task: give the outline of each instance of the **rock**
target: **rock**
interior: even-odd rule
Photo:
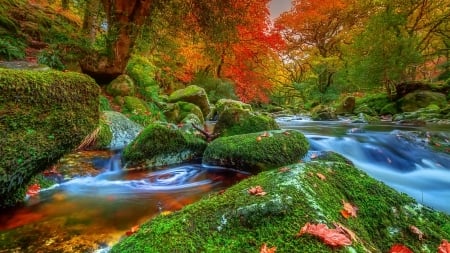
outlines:
[[[429,91],[418,90],[408,94],[400,99],[398,102],[402,112],[411,112],[419,110],[420,108],[424,108],[432,104],[439,106],[441,108],[446,108],[447,104],[446,96],[441,93]]]
[[[190,161],[200,157],[206,147],[206,142],[199,137],[192,134],[186,133],[180,130],[175,125],[154,123],[147,126],[124,150],[123,157],[129,166],[142,165],[148,168],[152,168],[159,166],[174,164]]]
[[[209,114],[210,110],[210,106],[206,91],[202,88],[195,85],[191,85],[183,89],[180,89],[174,92],[169,96],[168,101],[170,103],[175,103],[179,101],[182,101],[191,103],[197,105],[201,110],[203,114],[203,117],[205,117]]]
[[[111,138],[106,147],[113,150],[119,149],[123,149],[125,147],[135,139],[138,134],[142,131],[143,127],[127,118],[126,116],[118,112],[112,111],[104,111],[102,117],[104,117],[107,124],[111,133]]]
[[[347,96],[349,97],[345,97],[340,103],[336,110],[336,113],[340,115],[343,114],[349,114],[353,113],[355,106],[356,102],[355,97],[351,96]]]
[[[128,75],[122,74],[112,81],[106,88],[106,92],[110,95],[115,97],[116,96],[123,96],[121,97],[129,96],[133,96],[135,93],[135,85],[133,81]]]
[[[204,153],[202,163],[210,165],[217,165],[255,173],[296,162],[302,158],[306,153],[309,147],[307,139],[300,132],[293,130],[286,131],[280,130],[237,135],[226,137],[221,137],[211,142],[206,149]]]
[[[328,107],[323,105],[319,105],[315,107],[314,107],[311,112],[311,119],[317,121],[333,120],[337,120],[337,117],[334,111],[331,107]]]
[[[203,114],[200,108],[196,105],[191,103],[180,101],[179,102],[172,104],[167,104],[164,113],[168,122],[176,124],[180,123],[187,115],[192,114],[196,115],[199,120],[200,120],[202,126],[203,122],[204,124],[204,119]]]
[[[214,134],[222,136],[222,137],[240,134],[250,133],[268,130],[275,130],[280,129],[276,121],[271,117],[249,111],[248,109],[243,109],[239,108],[229,107],[222,112],[219,116],[218,120],[214,128]]]
[[[219,115],[224,111],[228,109],[241,109],[245,110],[252,111],[252,109],[251,105],[240,101],[229,99],[220,99],[215,105],[216,109],[216,113]]]
[[[307,252],[328,253],[336,250],[340,252],[388,252],[393,243],[400,242],[416,252],[426,249],[434,253],[442,239],[447,238],[450,232],[450,216],[419,204],[406,195],[398,192],[371,177],[364,172],[338,159],[333,162],[329,161],[315,161],[290,165],[278,170],[266,171],[251,177],[217,194],[211,194],[199,201],[171,214],[162,214],[141,225],[137,233],[121,241],[112,248],[111,253],[122,252],[259,252],[262,245],[266,244],[270,247],[276,247],[278,252]],[[340,249],[333,249],[323,243],[319,238],[309,235],[297,235],[306,223],[326,224],[330,229],[340,225],[355,233],[351,245]],[[356,217],[344,219],[339,212],[344,208],[343,201],[357,208]],[[412,224],[425,233],[425,240],[419,240],[417,235],[409,231]],[[259,185],[266,194],[259,196],[249,194],[249,189]],[[175,238],[183,238],[182,242]],[[325,176],[320,179],[319,174]]]
[[[24,199],[26,186],[32,177],[44,170],[65,154],[79,146],[87,136],[94,132],[99,122],[99,86],[88,76],[72,72],[15,70],[0,69],[0,130],[0,152],[1,156],[0,163],[0,208],[14,205]]]

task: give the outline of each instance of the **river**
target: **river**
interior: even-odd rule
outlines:
[[[29,198],[24,206],[0,213],[0,252],[84,252],[94,249],[107,250],[112,244],[133,231],[141,224],[154,216],[177,210],[209,194],[213,194],[234,184],[248,175],[235,171],[218,167],[210,167],[199,164],[186,164],[152,172],[135,170],[125,171],[121,169],[120,156],[114,155],[100,163],[93,156],[92,165],[101,165],[103,172],[99,175],[76,178],[41,191],[38,195]],[[401,126],[391,123],[369,124],[354,124],[347,120],[324,122],[313,122],[306,118],[294,117],[277,118],[281,128],[300,130],[309,139],[311,147],[305,160],[321,151],[334,151],[343,155],[368,174],[392,187],[413,197],[419,202],[450,214],[450,154],[430,150],[425,143],[426,139],[410,140],[416,131],[425,131],[429,134],[443,134],[449,138],[450,126],[428,125],[424,127]]]

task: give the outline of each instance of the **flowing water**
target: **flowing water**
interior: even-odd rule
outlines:
[[[93,176],[78,177],[61,183],[51,188],[43,190],[37,195],[27,199],[26,206],[0,213],[0,252],[90,252],[94,249],[106,249],[128,233],[131,233],[134,227],[157,215],[163,215],[170,211],[178,210],[208,194],[212,194],[225,188],[248,176],[239,172],[218,167],[209,167],[198,164],[186,164],[153,172],[143,171],[122,171],[120,161],[120,154],[116,153],[105,159],[91,157],[87,163],[102,168]],[[349,159],[357,166],[375,178],[433,208],[450,213],[450,155],[428,149],[425,139],[414,140],[409,133],[413,131],[427,131],[427,134],[450,134],[450,126],[409,127],[386,123],[373,125],[361,124],[353,124],[348,121],[316,122],[295,117],[277,118],[281,128],[300,130],[307,136],[311,145],[309,157],[320,151],[336,151]],[[76,162],[72,166],[79,166]]]
[[[427,144],[427,137],[441,135],[446,143],[450,143],[450,125],[428,125],[424,127],[403,126],[391,123],[367,124],[355,124],[345,120],[340,121],[314,122],[307,119],[287,117],[278,119],[280,127],[290,129],[296,129],[304,133],[311,143],[310,153],[325,151],[334,151],[341,154],[353,162],[355,166],[363,170],[373,177],[401,192],[408,194],[419,202],[450,214],[450,157],[449,152],[435,152]],[[425,138],[420,138],[415,134],[419,132],[425,132]]]

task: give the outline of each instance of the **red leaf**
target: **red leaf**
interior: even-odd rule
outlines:
[[[438,253],[450,253],[450,244],[447,240],[443,239],[442,242],[438,248]]]
[[[390,253],[413,253],[409,248],[401,244],[396,244],[392,246],[389,252]]]
[[[259,196],[263,196],[267,194],[268,193],[264,192],[263,188],[260,186],[254,186],[256,187],[252,187],[247,191],[252,195]]]
[[[139,230],[139,225],[137,225],[133,226],[130,230],[126,231],[125,235],[126,234],[128,236],[130,236],[135,233]]]
[[[275,253],[276,251],[276,247],[274,247],[268,248],[266,243],[265,243],[261,246],[260,253]]]
[[[351,239],[346,236],[346,235],[342,233],[344,231],[335,229],[330,229],[324,224],[319,224],[315,225],[308,222],[301,229],[297,236],[300,236],[304,234],[310,234],[318,237],[326,244],[333,247],[346,246],[351,245],[352,243]]]
[[[38,194],[40,189],[40,185],[38,184],[33,184],[29,186],[27,190],[26,194],[31,197],[34,196]]]
[[[343,204],[343,210],[340,211],[344,218],[346,218],[346,219],[350,217],[357,217],[357,213],[358,209],[357,207],[349,203],[342,200]]]

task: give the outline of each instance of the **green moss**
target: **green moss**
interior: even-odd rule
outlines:
[[[0,153],[3,157],[0,161],[0,207],[9,206],[21,201],[24,196],[24,187],[34,175],[39,173],[66,153],[79,145],[85,137],[93,131],[98,124],[99,113],[98,108],[98,100],[99,88],[92,79],[87,76],[76,73],[51,71],[45,72],[0,69],[0,116]]]
[[[361,98],[357,98],[356,101],[356,107],[354,113],[356,114],[361,112],[373,116],[375,116],[380,113],[381,109],[391,102],[387,96],[386,94],[376,93],[378,94],[368,94]]]
[[[312,162],[307,164],[298,164],[289,166],[290,170],[286,172],[272,171],[264,172],[241,182],[221,194],[211,195],[177,212],[165,216],[161,215],[142,225],[139,231],[113,247],[111,252],[258,252],[263,243],[277,247],[277,252],[387,252],[394,243],[403,243],[418,253],[427,248],[434,253],[442,239],[450,236],[448,231],[441,229],[450,225],[450,216],[420,206],[412,199],[395,191],[352,166],[338,162]],[[338,222],[354,232],[359,238],[348,247],[334,248],[327,246],[316,237],[309,235],[295,236],[307,222],[314,223],[324,223],[333,228],[333,222]],[[357,218],[344,219],[339,212],[343,209],[342,199],[358,207]],[[267,194],[263,196],[250,195],[247,190],[256,185],[261,186]],[[426,240],[418,240],[418,236],[410,232],[409,225],[415,225],[425,233]],[[326,176],[326,180],[320,180],[315,173],[320,173]]]
[[[174,91],[168,98],[168,102],[174,103],[180,101],[182,101],[192,103],[198,106],[202,111],[204,117],[205,117],[209,114],[210,110],[210,106],[208,98],[205,90],[195,85],[190,85],[188,87]]]
[[[309,147],[309,143],[302,133],[295,131],[269,131],[267,137],[261,137],[262,133],[256,133],[237,135],[219,138],[210,143],[203,155],[203,163],[215,165],[220,165],[254,173],[293,163],[301,159],[306,153]]]
[[[106,123],[106,116],[102,116],[100,119],[99,125],[100,129],[98,134],[96,140],[95,148],[100,149],[106,149],[110,146],[113,136],[111,129],[108,123],[107,121]]]
[[[176,156],[180,153],[186,154],[186,152],[190,153],[192,159],[201,155],[206,147],[206,143],[200,138],[190,134],[185,133],[177,129],[173,129],[167,124],[156,124],[149,124],[137,137],[135,140],[126,147],[123,154],[125,161],[130,162],[130,164],[138,164],[150,161],[156,157],[167,156]]]
[[[221,113],[217,122],[214,129],[214,134],[220,134],[222,137],[235,135],[240,134],[251,133],[268,130],[275,130],[280,129],[278,125],[274,119],[270,117],[261,114],[257,114],[245,109],[235,108],[229,108]]]
[[[111,107],[109,100],[104,96],[102,95],[100,95],[99,98],[100,111],[110,111],[112,110]]]

